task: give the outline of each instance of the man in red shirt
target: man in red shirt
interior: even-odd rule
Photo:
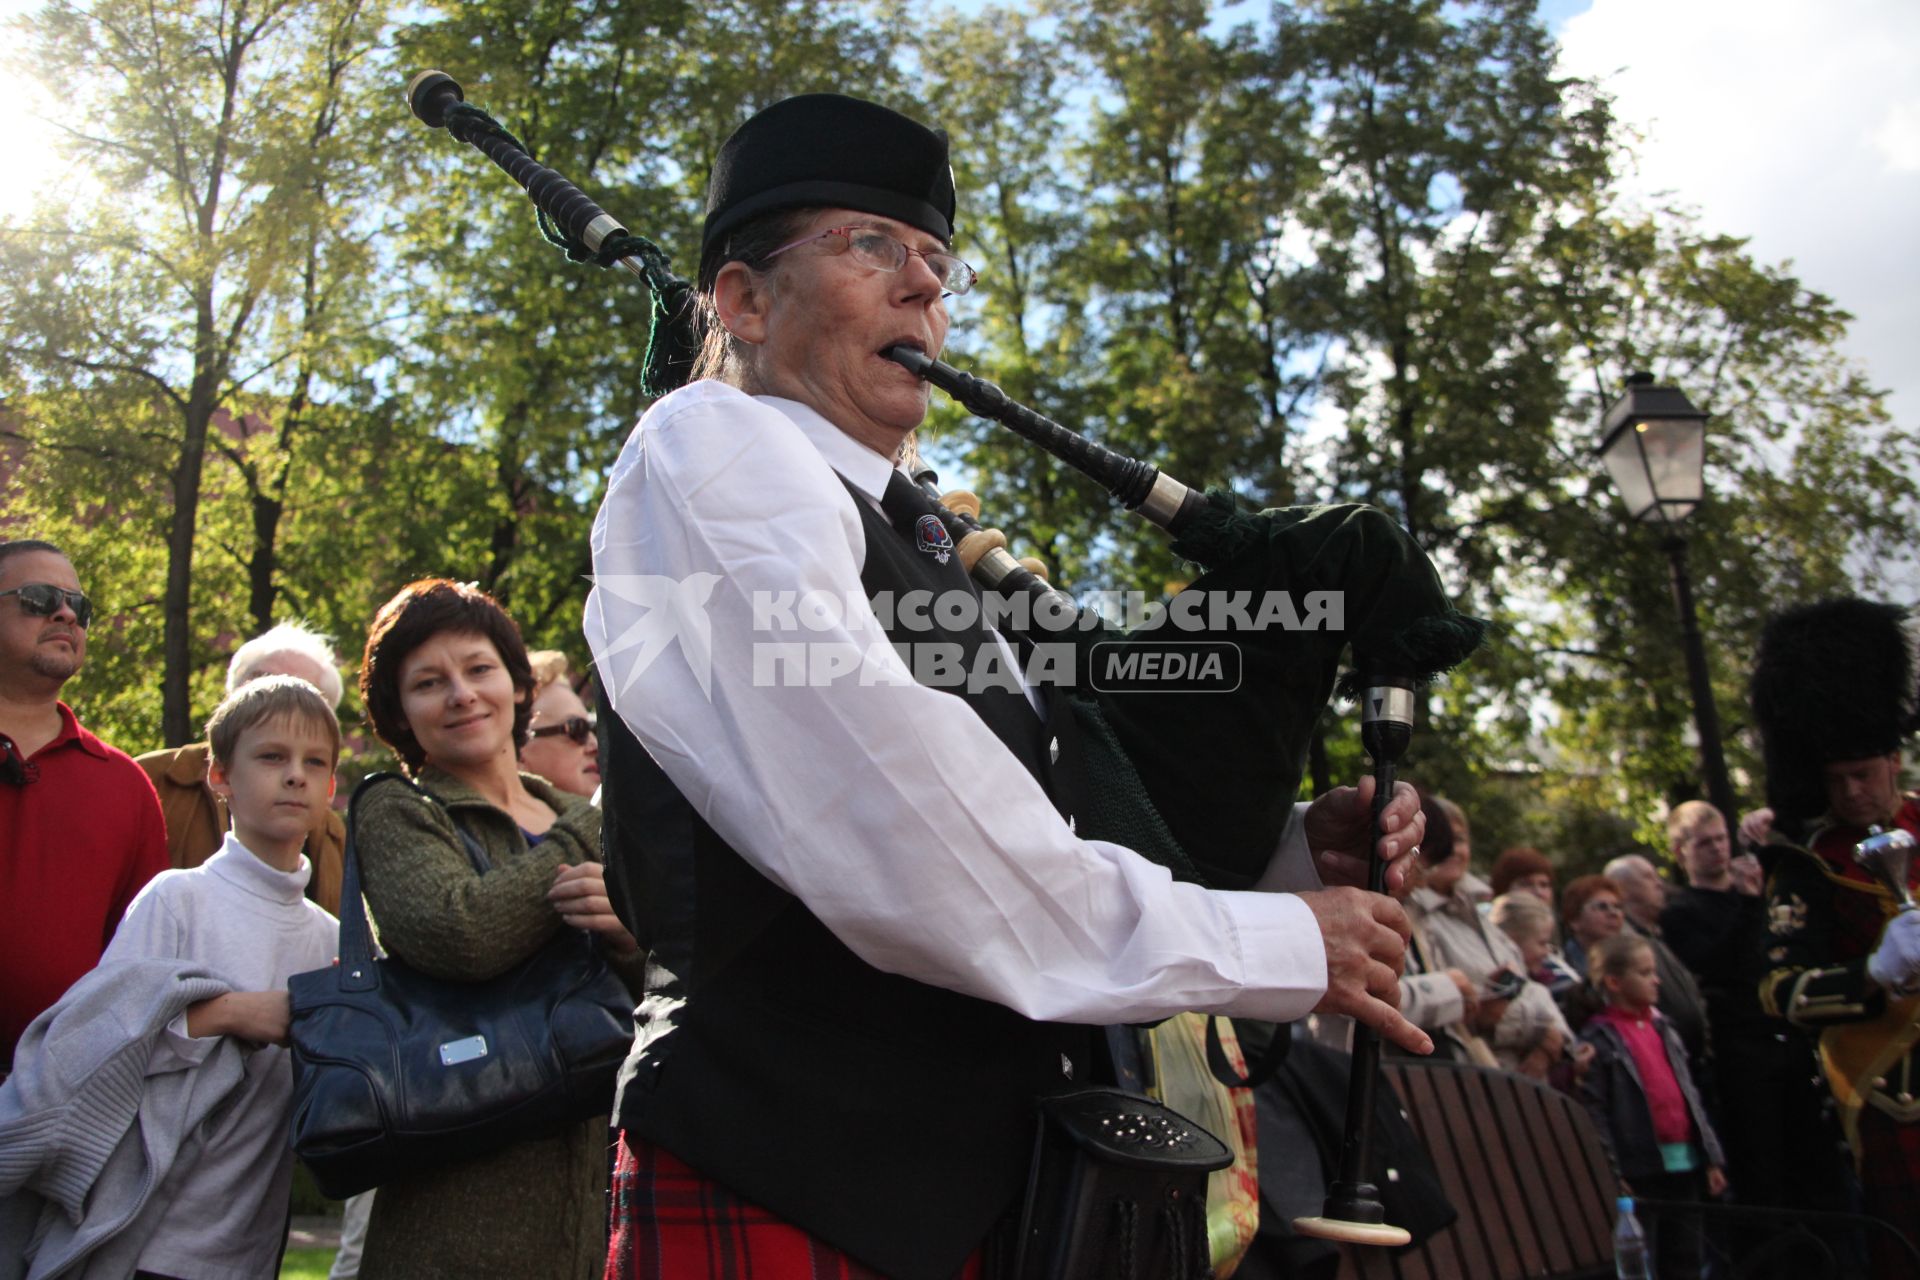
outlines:
[[[130,757],[87,732],[59,697],[60,687],[83,667],[92,608],[68,559],[54,545],[36,540],[0,541],[0,1078],[9,1071],[14,1047],[27,1025],[97,963],[129,903],[150,878],[168,866],[165,826],[153,786]]]

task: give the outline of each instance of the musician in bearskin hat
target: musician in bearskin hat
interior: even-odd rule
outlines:
[[[1915,1062],[1920,1032],[1920,912],[1900,910],[1895,894],[1856,860],[1855,847],[1879,830],[1898,830],[1920,837],[1920,798],[1900,791],[1901,743],[1917,724],[1913,644],[1904,608],[1849,597],[1793,608],[1771,618],[1763,633],[1752,679],[1752,703],[1764,746],[1769,806],[1744,817],[1740,832],[1747,843],[1766,846],[1768,969],[1759,993],[1765,1010],[1819,1036],[1820,1057],[1860,1173],[1866,1209],[1920,1245],[1920,1065]],[[1876,1276],[1910,1276],[1912,1263],[1889,1239],[1874,1241]],[[1920,887],[1920,866],[1899,859],[1891,863],[1910,888]]]

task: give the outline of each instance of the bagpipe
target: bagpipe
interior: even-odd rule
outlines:
[[[1260,880],[1282,839],[1321,714],[1335,693],[1360,700],[1363,742],[1375,765],[1374,851],[1397,765],[1411,738],[1417,689],[1466,658],[1482,639],[1486,625],[1455,610],[1426,554],[1386,512],[1358,504],[1245,511],[1225,492],[1200,492],[1139,460],[1122,456],[1010,399],[999,388],[909,347],[884,353],[978,415],[997,421],[1106,488],[1116,501],[1167,532],[1173,552],[1205,570],[1181,593],[1200,592],[1200,601],[1320,597],[1330,605],[1309,625],[1252,626],[1232,610],[1191,614],[1197,625],[1171,633],[1164,623],[1124,631],[1086,612],[1011,555],[1001,534],[981,527],[969,511],[935,507],[981,593],[1030,606],[1015,613],[1033,619],[1015,645],[1066,644],[1083,663],[1180,646],[1230,645],[1238,656],[1238,688],[1145,689],[1080,677],[1064,688],[1080,737],[1082,789],[1073,806],[1079,836],[1121,843],[1190,880],[1217,888],[1248,889]],[[692,328],[692,289],[653,242],[632,233],[565,178],[536,162],[446,74],[430,70],[413,77],[406,94],[415,115],[483,152],[527,190],[543,233],[573,260],[626,270],[643,279],[654,297],[644,384],[649,395],[662,395],[687,380],[698,343]],[[1356,1028],[1346,1147],[1324,1218],[1297,1229],[1376,1243],[1405,1243],[1406,1234],[1385,1226],[1375,1190],[1364,1177],[1379,1051],[1377,1037],[1365,1026]],[[1383,892],[1385,868],[1374,855],[1370,888]],[[1354,668],[1342,675],[1342,654],[1351,647]]]

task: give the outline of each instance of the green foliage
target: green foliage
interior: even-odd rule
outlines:
[[[326,1280],[338,1249],[327,1247],[323,1248],[289,1248],[283,1258],[279,1274],[280,1280]]]
[[[1195,484],[1229,484],[1253,506],[1350,499],[1381,504],[1414,531],[1466,608],[1497,623],[1496,641],[1432,694],[1405,774],[1466,804],[1482,859],[1525,842],[1579,871],[1656,832],[1663,804],[1702,792],[1666,559],[1649,531],[1627,527],[1590,451],[1600,414],[1629,372],[1646,368],[1711,412],[1709,501],[1690,524],[1694,581],[1737,790],[1760,796],[1741,685],[1760,620],[1781,602],[1852,587],[1873,592],[1907,552],[1916,446],[1838,349],[1846,312],[1675,207],[1636,208],[1618,194],[1633,157],[1598,87],[1561,77],[1531,0],[1311,0],[1232,24],[1202,0],[1100,0],[966,11],[835,0],[623,0],[379,7],[365,0],[180,3],[140,23],[126,0],[84,10],[59,2],[21,27],[33,72],[78,87],[76,153],[102,177],[101,201],[0,232],[0,437],[18,447],[4,498],[9,523],[67,541],[105,611],[76,703],[111,738],[141,749],[209,710],[231,647],[276,616],[303,615],[353,648],[377,604],[417,575],[478,580],[510,605],[531,642],[580,653],[590,525],[609,468],[638,410],[648,299],[627,277],[570,266],[535,234],[530,204],[487,160],[404,116],[395,91],[411,70],[439,65],[549,163],[694,273],[707,161],[750,112],[791,93],[830,89],[887,101],[950,131],[961,200],[957,249],[982,270],[979,290],[954,306],[953,356],[1060,421]],[[942,467],[977,474],[990,520],[1075,587],[1164,591],[1193,572],[1077,475],[945,405],[920,443]],[[1364,768],[1351,715],[1329,713],[1318,772],[1341,781]]]

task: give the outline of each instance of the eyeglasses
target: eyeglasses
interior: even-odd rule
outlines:
[[[1624,909],[1620,902],[1610,899],[1596,899],[1584,904],[1583,910],[1591,910],[1609,913],[1623,913]]]
[[[856,261],[882,271],[897,272],[905,267],[911,255],[921,257],[936,277],[944,293],[959,295],[970,291],[977,279],[977,272],[961,259],[943,251],[927,251],[911,248],[887,232],[871,227],[846,226],[827,229],[778,248],[765,256],[768,261],[793,248],[830,236],[841,237]]]
[[[18,595],[22,612],[30,616],[51,617],[63,602],[74,614],[77,625],[83,630],[89,627],[92,615],[92,603],[84,593],[42,583],[32,583],[0,592],[0,597]]]
[[[539,738],[563,734],[576,745],[585,745],[594,734],[595,722],[592,717],[569,716],[559,723],[544,726],[530,730],[530,737]]]

